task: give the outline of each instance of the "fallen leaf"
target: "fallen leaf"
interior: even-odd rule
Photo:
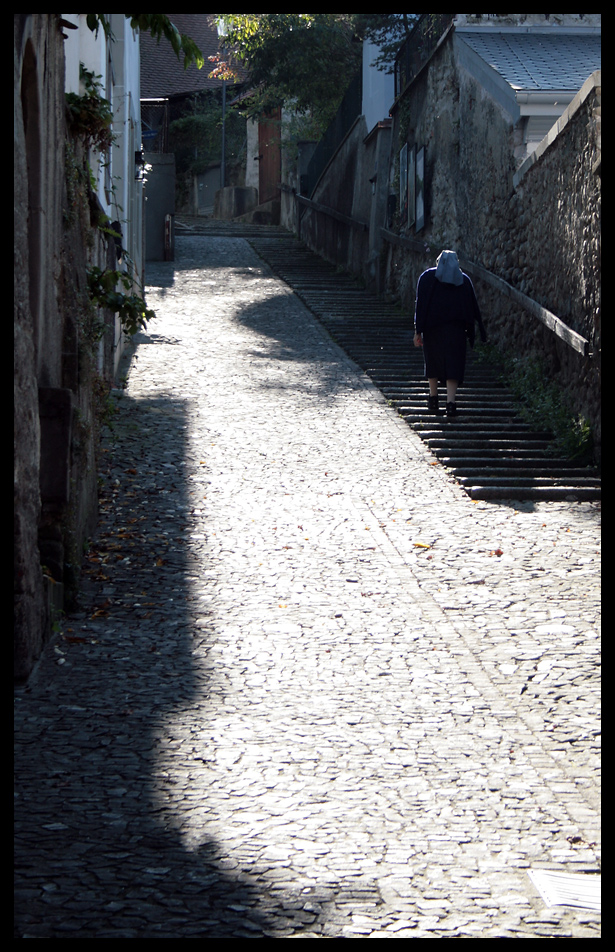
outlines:
[[[418,542],[414,543],[414,547],[429,549],[430,549],[432,545]]]

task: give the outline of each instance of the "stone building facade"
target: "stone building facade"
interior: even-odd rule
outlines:
[[[97,522],[97,433],[123,342],[116,314],[94,307],[88,291],[88,268],[118,269],[117,244],[105,230],[112,219],[110,203],[105,210],[104,180],[92,189],[92,160],[82,136],[69,127],[66,108],[66,44],[80,29],[74,21],[85,15],[14,14],[14,600],[14,676],[19,681],[28,677],[59,613],[71,605],[76,593],[83,549]],[[135,153],[126,142],[120,189],[125,207],[135,210]],[[139,263],[140,213],[137,207],[135,225],[122,229]],[[83,40],[94,49],[93,36],[88,30]],[[125,97],[117,102],[120,125]],[[97,50],[108,43],[101,30]],[[114,74],[120,82],[124,73],[118,68]],[[115,172],[118,176],[123,163],[115,163]],[[135,130],[136,141],[140,146],[140,128]]]
[[[60,391],[62,338],[56,292],[59,279],[63,184],[63,148],[57,145],[64,142],[64,55],[59,16],[14,15],[14,109],[15,131],[14,175],[14,670],[17,677],[25,676],[42,647],[47,620],[46,587],[39,554],[38,533],[41,516],[40,472],[41,432],[38,388]],[[64,480],[60,491],[66,492]]]

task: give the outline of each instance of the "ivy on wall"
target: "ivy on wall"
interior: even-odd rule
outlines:
[[[101,93],[100,78],[80,64],[80,78],[85,90],[83,95],[66,93],[66,110],[68,127],[73,136],[83,143],[86,155],[91,151],[104,154],[111,148],[115,139],[113,132],[113,106]],[[143,296],[133,293],[134,280],[131,270],[121,271],[94,267],[88,270],[87,285],[90,303],[93,307],[106,309],[118,315],[124,334],[131,336],[144,327],[149,319],[155,317],[155,313],[146,307]],[[78,205],[87,201],[90,208],[90,225],[108,238],[121,242],[121,235],[115,231],[96,198],[96,180],[86,159],[82,167],[76,160],[74,147],[68,142],[66,153],[66,177],[68,204],[65,220],[67,227],[74,222]],[[105,328],[104,322],[90,321],[89,340],[93,342],[100,339]]]

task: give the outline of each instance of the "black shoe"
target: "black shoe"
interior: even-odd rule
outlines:
[[[457,410],[455,402],[447,402],[446,409],[446,413],[447,417],[453,417],[457,415]]]
[[[439,409],[439,399],[438,395],[432,396],[430,395],[428,398],[428,411],[431,412],[438,413]]]

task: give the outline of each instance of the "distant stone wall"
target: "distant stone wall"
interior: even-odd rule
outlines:
[[[381,123],[368,135],[364,116],[359,116],[315,188],[310,200],[318,207],[311,207],[291,199],[289,188],[283,195],[283,223],[291,230],[300,232],[301,239],[313,250],[327,260],[362,278],[369,286],[376,286],[379,278],[380,262],[380,229],[385,220],[388,192],[388,168],[391,130],[389,121]],[[301,218],[299,227],[297,221],[297,209]],[[297,179],[291,183],[297,191]]]
[[[369,222],[369,207],[365,201],[363,187],[369,177],[365,175],[363,141],[367,133],[364,117],[359,117],[341,145],[311,196],[313,201],[324,208],[332,209],[345,219]],[[341,267],[360,273],[363,261],[367,259],[369,252],[369,236],[364,228],[354,226],[340,217],[334,217],[323,211],[303,206],[300,210],[301,218],[300,235],[309,247],[324,258]]]

